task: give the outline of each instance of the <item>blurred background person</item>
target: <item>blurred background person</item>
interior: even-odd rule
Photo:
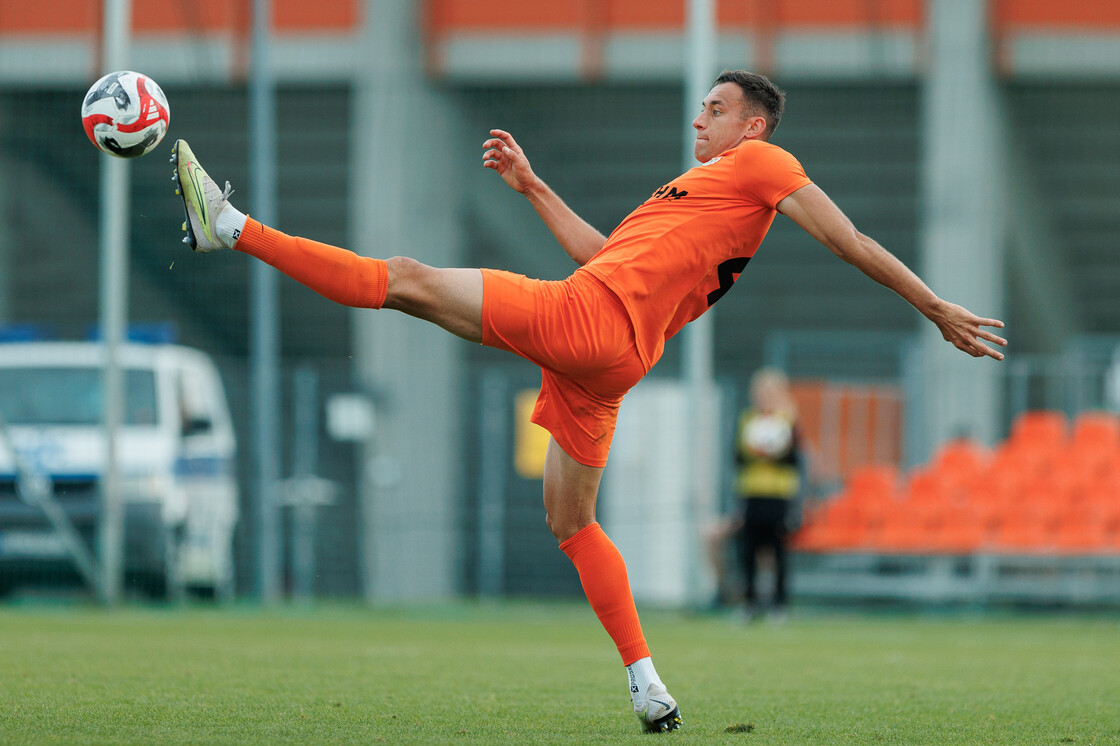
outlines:
[[[758,597],[758,560],[761,553],[768,550],[773,559],[775,581],[772,601],[775,620],[784,618],[788,597],[788,567],[786,541],[797,514],[797,501],[801,493],[803,457],[797,423],[797,412],[786,375],[775,368],[763,368],[753,375],[750,387],[751,406],[741,414],[737,428],[736,457],[738,467],[735,483],[736,494],[739,499],[739,554],[742,566],[747,619],[755,618],[761,610]]]

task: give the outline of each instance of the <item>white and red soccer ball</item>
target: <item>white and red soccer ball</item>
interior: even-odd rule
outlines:
[[[160,88],[150,77],[131,71],[119,71],[104,76],[91,87],[84,98],[81,111],[83,126],[88,137],[98,149],[110,155],[123,158],[134,158],[147,154],[159,144],[168,129],[170,118],[168,100]]]

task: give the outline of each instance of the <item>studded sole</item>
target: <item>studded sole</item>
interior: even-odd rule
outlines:
[[[190,217],[187,210],[186,199],[183,194],[182,185],[179,181],[178,170],[178,164],[179,158],[178,153],[180,140],[176,140],[173,146],[170,161],[174,166],[172,178],[176,185],[175,193],[183,200],[184,220],[182,227],[186,234],[182,242],[188,244],[192,251],[197,250],[197,239],[190,224]]]

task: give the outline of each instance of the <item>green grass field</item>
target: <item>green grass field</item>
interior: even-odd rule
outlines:
[[[606,635],[583,604],[516,603],[485,605],[465,604],[383,609],[331,605],[307,610],[129,608],[113,611],[77,606],[0,606],[0,743],[9,744],[553,743],[714,742],[749,744],[1063,744],[1120,744],[1120,623],[1108,617],[935,617],[804,613],[783,626],[737,624],[727,617],[646,612],[645,628],[660,672],[683,709],[685,728],[668,735],[643,736],[629,710],[623,669]]]

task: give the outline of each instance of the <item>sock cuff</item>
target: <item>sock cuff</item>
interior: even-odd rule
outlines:
[[[255,257],[269,264],[273,264],[278,250],[278,240],[281,234],[277,231],[255,220],[248,215],[240,236],[232,248]]]
[[[388,290],[388,269],[385,260],[366,257],[362,257],[361,260],[366,269],[364,286],[366,295],[366,300],[360,307],[375,309],[381,309],[386,301]]]
[[[624,666],[630,666],[643,659],[651,657],[651,653],[639,626],[637,630],[637,634],[636,638],[626,643],[617,645],[618,651],[622,659]]]
[[[598,522],[593,522],[560,544],[559,547],[568,557],[574,561],[575,556],[588,546],[599,541],[601,537],[605,539],[605,534]]]

